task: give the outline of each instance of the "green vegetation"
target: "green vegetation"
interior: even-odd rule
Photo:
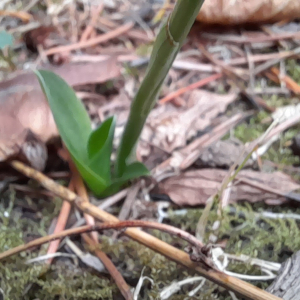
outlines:
[[[135,158],[135,148],[148,115],[155,104],[160,90],[169,70],[191,27],[204,0],[178,0],[171,15],[162,27],[155,41],[147,70],[143,81],[132,103],[129,117],[121,141],[114,166],[112,166],[110,160],[115,127],[115,117],[111,117],[101,124],[96,130],[92,131],[89,117],[83,105],[77,98],[72,88],[60,77],[49,71],[36,71],[39,81],[47,98],[60,134],[80,173],[90,188],[96,195],[105,196],[116,192],[127,182],[132,179],[149,174],[147,168]]]
[[[12,56],[13,56],[12,53],[13,53],[11,47],[13,46],[14,40],[13,35],[5,31],[0,31],[0,68],[2,67],[7,68],[11,70],[14,70],[15,68],[15,64],[13,63]]]

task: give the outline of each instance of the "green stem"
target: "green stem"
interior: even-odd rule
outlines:
[[[192,26],[204,0],[178,0],[173,11],[167,21],[162,27],[155,41],[145,77],[132,103],[129,117],[123,134],[118,152],[115,169],[116,176],[120,177],[124,174],[126,167],[133,155],[134,150],[145,123],[146,119],[156,102],[159,91],[176,56],[186,37]]]

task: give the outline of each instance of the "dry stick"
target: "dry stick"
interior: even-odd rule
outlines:
[[[241,69],[237,70],[231,66],[228,65],[224,63],[224,62],[214,58],[208,50],[201,44],[199,44],[198,47],[201,52],[209,61],[213,63],[217,66],[221,68],[222,72],[226,75],[232,78],[233,76],[235,77],[234,79],[237,77],[243,80],[248,79],[249,75],[248,72],[249,71],[245,69]]]
[[[245,84],[239,81],[239,78],[245,80],[244,75],[246,74],[246,70],[242,72],[239,72],[235,69],[230,66],[226,65],[224,62],[214,58],[205,48],[204,46],[200,44],[199,48],[201,52],[205,57],[216,65],[221,68],[221,69],[224,73],[226,75],[232,80],[233,80],[236,85],[239,89],[241,93],[245,95],[258,108],[261,106],[265,109],[271,112],[275,111],[274,110],[273,108],[268,106],[263,99],[255,95],[254,94],[250,95],[247,93]],[[254,76],[254,70],[250,70],[252,71],[252,76]],[[248,77],[250,76],[249,71],[247,75]]]
[[[74,177],[74,191],[80,196],[83,201],[89,202],[89,198],[86,191],[84,184],[80,175],[75,165],[71,159],[69,154],[68,156],[68,161],[70,169]],[[88,214],[84,214],[84,217],[87,225],[95,225],[95,220],[92,216]],[[98,235],[96,232],[92,232],[91,235],[96,244],[97,242],[98,244]]]
[[[57,233],[63,231],[65,228],[69,215],[71,209],[71,205],[68,201],[64,200],[57,221],[56,226],[53,233]],[[47,249],[47,254],[52,254],[56,252],[59,246],[60,242],[60,240],[55,240],[49,244],[48,251]],[[70,159],[69,155],[65,147],[59,151],[59,153],[62,157],[63,158]],[[71,179],[68,188],[73,191],[74,189],[74,185],[76,185],[75,178],[74,174],[72,173]],[[49,266],[52,262],[54,258],[54,256],[49,258],[46,262]]]
[[[260,27],[264,32],[270,36],[272,36],[276,33],[266,26],[260,26]],[[288,46],[286,42],[287,41],[282,40],[278,40],[277,43],[280,46],[284,49],[288,48]]]
[[[300,94],[300,88],[299,84],[290,77],[288,75],[284,75],[282,79],[281,77],[281,80],[285,82],[286,86],[290,89],[296,94]],[[271,72],[277,76],[278,80],[275,80],[276,83],[280,83],[280,78],[279,79],[280,73],[280,72],[277,68],[273,67],[271,68]]]
[[[189,90],[192,90],[203,86],[207,84],[212,81],[213,81],[222,77],[222,74],[218,73],[203,79],[185,87],[179,89],[169,94],[160,100],[159,99],[159,104],[163,104],[179,96]]]
[[[64,238],[68,236],[76,235],[90,232],[95,231],[97,232],[110,229],[125,229],[129,227],[140,227],[144,228],[157,229],[168,233],[176,236],[188,242],[193,246],[201,250],[204,246],[201,242],[192,235],[182,230],[177,228],[170,225],[155,222],[139,220],[126,220],[128,221],[109,222],[93,225],[85,225],[80,227],[69,229],[50,235],[39,238],[29,242],[29,243],[22,245],[6,251],[0,254],[0,260],[9,257],[22,251],[28,250],[28,249],[39,246],[52,240]],[[214,266],[212,262],[208,261],[208,268],[213,268]]]
[[[259,65],[254,69],[253,73],[256,75],[268,69],[274,65],[278,63],[283,60],[283,58],[279,58],[277,59],[273,59]],[[300,54],[300,47],[297,47],[297,48],[293,50],[295,54],[295,55]]]
[[[101,2],[96,9],[92,11],[92,15],[90,23],[87,25],[84,31],[81,36],[80,41],[81,42],[85,42],[90,36],[93,31],[94,28],[96,23],[97,23],[97,18],[103,10],[104,6],[103,2],[102,4]]]
[[[54,234],[58,233],[64,230],[66,225],[71,208],[71,204],[68,201],[64,200],[58,217],[56,226],[54,232]],[[56,252],[59,246],[60,242],[60,240],[55,240],[50,243],[47,251],[47,255],[52,254]],[[69,185],[69,189],[72,190],[74,185],[73,183],[73,179],[72,177]],[[50,257],[46,262],[47,264],[51,264],[54,258],[55,257]]]
[[[133,296],[131,292],[129,287],[121,274],[117,269],[108,256],[104,252],[98,249],[94,252],[102,262],[114,280],[119,289],[126,300],[132,300]],[[69,164],[71,170],[74,177],[74,182],[75,190],[81,198],[81,199],[87,203],[89,203],[89,198],[85,187],[82,179],[75,165],[71,159],[69,154],[68,156]],[[88,244],[95,247],[98,245],[98,233],[94,230],[90,235],[86,234],[83,237]],[[90,215],[85,213],[84,215],[86,222],[89,226],[95,226],[95,221],[94,217]]]
[[[276,135],[281,133],[291,127],[296,125],[296,124],[300,122],[300,118],[299,115],[295,114],[297,115],[292,116],[288,119],[278,125],[274,128],[271,129],[265,137],[264,139],[265,141],[269,140]],[[249,147],[251,148],[255,145],[260,142],[260,137],[250,143]]]
[[[106,41],[114,38],[124,33],[132,28],[133,28],[134,24],[133,22],[129,22],[121,26],[116,29],[109,32],[88,40],[89,41],[76,43],[70,45],[55,47],[49,49],[45,51],[44,50],[44,55],[51,55],[57,53],[66,52],[74,50],[79,49],[90,47]]]
[[[119,221],[120,220],[124,220],[128,219],[133,205],[136,199],[138,193],[141,187],[140,181],[130,187],[125,200],[118,216]]]
[[[142,231],[137,229],[130,228],[125,231],[125,234],[155,251],[186,267],[194,270],[206,278],[232,291],[249,299],[262,300],[278,300],[279,298],[248,283],[238,279],[219,272],[212,269],[208,270],[204,269],[201,265],[192,261],[191,260],[188,254]],[[74,193],[56,183],[52,180],[48,178],[43,174],[29,167],[18,161],[12,161],[11,166],[22,173],[31,178],[36,180],[47,189],[51,190],[61,197],[76,205],[81,210],[92,215],[98,220],[109,222],[118,222],[117,218],[91,204],[84,201]]]
[[[218,39],[218,41],[230,42],[240,44],[249,43],[249,44],[265,42],[271,42],[280,40],[285,39],[291,39],[298,38],[300,37],[300,33],[299,31],[297,32],[279,34],[275,34],[271,36],[266,36],[268,35],[256,37],[235,36],[231,35],[203,33],[200,35],[204,38],[213,39]]]
[[[133,299],[133,296],[130,290],[130,288],[127,284],[122,275],[117,269],[115,266],[105,253],[96,248],[98,246],[97,245],[92,238],[90,238],[88,234],[85,233],[81,235],[85,241],[90,247],[91,249],[103,263],[116,283],[116,284],[121,292],[125,299]]]
[[[296,57],[300,55],[298,53],[298,55],[294,53],[294,50],[289,50],[291,51],[283,51],[275,53],[261,54],[250,55],[249,58],[250,60],[254,62],[252,63],[264,61],[268,60],[282,58],[280,59],[287,58],[288,58],[296,56]],[[229,61],[228,64],[231,65],[236,65],[247,64],[247,58],[245,57],[237,57],[239,58],[234,58]]]

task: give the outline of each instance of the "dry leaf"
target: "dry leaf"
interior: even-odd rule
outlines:
[[[51,112],[46,99],[41,90],[37,79],[33,72],[22,72],[13,78],[0,83],[0,161],[4,161],[9,157],[21,154],[35,167],[40,170],[44,168],[47,157],[47,152],[45,147],[45,143],[54,137],[58,136],[58,132]],[[116,58],[111,58],[97,63],[79,64],[66,64],[59,67],[48,66],[43,68],[53,71],[63,77],[70,85],[75,86],[87,84],[104,82],[120,75],[120,67],[117,63]]]
[[[195,163],[197,167],[213,167],[224,168],[229,169],[239,158],[241,153],[244,151],[245,147],[244,145],[238,145],[228,140],[224,141],[220,140],[210,146],[203,149],[198,159]],[[250,159],[246,162],[245,167],[253,166],[254,163],[252,159]]]
[[[186,172],[180,175],[169,178],[159,184],[159,188],[160,192],[166,194],[171,198],[173,202],[180,206],[187,205],[191,206],[204,205],[209,197],[218,191],[224,178],[229,172],[225,170],[215,169],[201,169]],[[238,174],[238,179],[244,178],[254,183],[258,183],[267,187],[286,194],[300,188],[300,185],[292,181],[290,177],[280,172],[268,173],[258,172],[250,170],[243,170]],[[231,188],[230,200],[230,204],[240,200],[246,200],[250,202],[254,202],[265,201],[269,203],[276,199],[277,200],[276,204],[286,202],[285,198],[270,192],[263,191],[263,190],[242,182],[234,184]]]
[[[159,106],[151,112],[142,133],[141,139],[144,143],[140,145],[138,151],[144,156],[149,155],[149,151],[144,148],[147,143],[163,150],[168,153],[172,153],[173,150],[185,146],[188,140],[197,135],[198,132],[204,129],[211,124],[212,120],[219,114],[224,112],[229,104],[236,100],[236,94],[221,95],[201,90],[194,90],[190,95],[186,107],[179,109],[170,104]]]
[[[231,24],[256,23],[276,22],[287,19],[291,20],[299,17],[300,13],[300,2],[296,0],[234,0],[236,1],[228,0],[206,0],[197,17],[197,20],[204,23],[228,25]]]
[[[99,83],[105,82],[120,75],[121,68],[117,61],[117,57],[110,57],[104,60],[98,62],[80,63],[67,63],[60,66],[46,65],[41,67],[41,69],[49,70],[54,72],[63,78],[67,81],[69,85],[74,86]],[[39,83],[32,71],[28,71],[24,72],[16,72],[16,76],[8,80],[4,81],[0,83],[0,91],[7,88],[11,87],[15,88],[20,85],[28,85],[34,88],[39,88]]]

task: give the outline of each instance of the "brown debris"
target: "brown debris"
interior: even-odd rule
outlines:
[[[202,8],[199,13],[197,18],[200,22],[212,24],[219,24],[226,25],[250,23],[255,23],[278,22],[287,19],[292,20],[299,17],[300,11],[300,2],[293,0],[255,0],[251,1],[239,0],[234,1],[226,0],[211,0],[209,1],[205,1]]]
[[[244,152],[245,146],[243,145],[238,145],[235,143],[228,140],[224,141],[220,140],[206,148],[204,148],[195,164],[196,166],[201,167],[224,168],[228,169],[239,159],[240,153]],[[250,159],[246,162],[245,167],[249,167],[253,166],[254,162]]]
[[[168,153],[172,153],[175,149],[185,146],[188,140],[196,136],[199,131],[203,130],[210,125],[213,119],[219,114],[224,112],[229,104],[235,101],[238,95],[234,94],[221,95],[201,90],[194,90],[190,95],[185,107],[182,109],[176,109],[173,105],[167,104],[158,107],[151,112],[143,131],[142,136],[142,140],[150,145],[153,145],[163,150]],[[144,148],[142,152],[144,156],[147,152]]]
[[[228,171],[217,169],[202,169],[196,170],[188,171],[180,175],[169,178],[159,184],[159,189],[161,193],[166,194],[171,198],[174,203],[181,206],[187,205],[192,206],[204,205],[210,196],[216,193],[220,189],[222,181],[228,173]],[[229,202],[232,203],[242,200],[249,201],[250,203],[264,201],[270,203],[275,199],[277,204],[283,203],[287,201],[284,197],[275,195],[275,191],[282,193],[288,193],[300,188],[300,185],[296,183],[288,176],[280,172],[271,173],[258,172],[250,170],[241,170],[237,177],[237,180],[245,178],[246,180],[255,182],[265,185],[269,188],[274,189],[274,193],[264,191],[263,190],[245,183],[237,183],[231,186],[231,192]]]

